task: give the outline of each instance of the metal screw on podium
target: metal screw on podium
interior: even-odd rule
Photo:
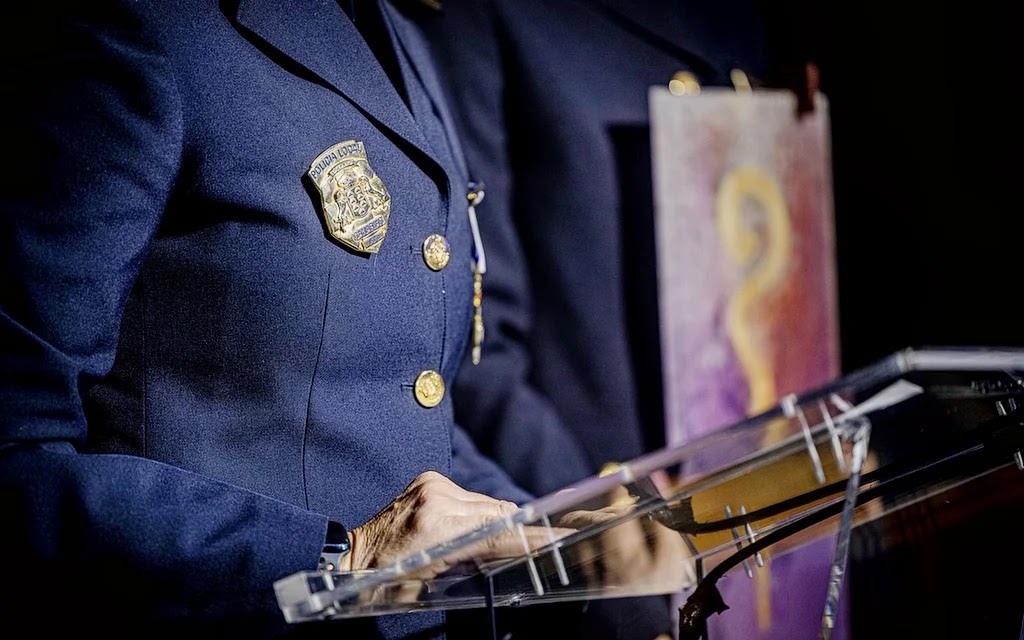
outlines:
[[[738,530],[734,527],[731,527],[730,530],[733,537],[736,542],[736,547],[738,551],[741,551],[743,547]],[[753,578],[753,572],[748,560],[744,559],[742,565],[748,578]],[[731,518],[733,517],[733,513],[729,505],[725,505],[724,510],[726,517]]]

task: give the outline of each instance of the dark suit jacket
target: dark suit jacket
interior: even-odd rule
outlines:
[[[480,365],[466,364],[455,387],[457,417],[481,449],[499,462],[521,485],[538,494],[549,493],[599,471],[606,462],[625,461],[664,444],[658,336],[647,95],[650,86],[667,84],[676,71],[691,71],[703,85],[728,85],[732,68],[741,68],[756,79],[765,64],[758,14],[740,0],[730,2],[647,0],[445,0],[442,13],[427,29],[448,87],[472,177],[485,183],[485,199],[477,211],[487,257],[483,302],[485,337]],[[648,638],[670,629],[667,605],[648,600],[591,604],[597,625],[583,637]]]
[[[116,632],[130,621],[164,631],[219,621],[228,629],[268,636],[285,626],[271,591],[274,580],[315,567],[329,516],[355,527],[383,507],[420,472],[437,469],[470,488],[515,500],[528,498],[454,426],[450,392],[436,408],[424,408],[414,399],[413,382],[421,371],[434,368],[451,381],[462,358],[471,315],[471,237],[465,207],[466,174],[419,28],[392,5],[383,5],[398,48],[412,115],[335,0],[132,2],[61,3],[3,18],[3,102],[0,127],[11,167],[0,176],[0,545],[5,555],[0,617],[5,628],[15,619]],[[379,254],[368,257],[345,249],[325,234],[319,195],[304,176],[320,152],[349,138],[364,142],[368,160],[392,196],[389,230]],[[421,614],[365,620],[353,629],[391,637],[437,626],[442,616]],[[451,263],[441,271],[428,270],[419,248],[430,233],[444,233],[452,247]]]
[[[458,417],[484,451],[493,455],[525,487],[543,494],[596,471],[607,462],[624,461],[664,442],[658,357],[647,92],[652,85],[666,85],[676,71],[691,71],[703,85],[728,85],[732,68],[740,68],[756,79],[766,66],[758,14],[741,0],[727,2],[650,0],[486,0],[449,0],[428,31],[449,87],[471,174],[486,184],[485,202],[477,210],[487,256],[483,306],[486,336],[480,365],[466,367],[456,386]]]

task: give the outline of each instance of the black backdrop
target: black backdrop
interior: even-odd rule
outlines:
[[[1013,20],[978,3],[912,3],[908,1],[816,2],[809,0],[764,0],[764,10],[776,58],[788,63],[812,60],[820,67],[822,90],[829,99],[832,119],[841,345],[844,371],[858,368],[902,347],[954,345],[1024,346],[1022,316],[1015,311],[1021,265],[1016,176],[1020,161],[1011,161],[1018,109],[1012,96],[1020,82]]]
[[[853,3],[803,0],[764,0],[764,10],[776,59],[787,63],[816,62],[831,107],[842,365],[847,373],[907,346],[1024,346],[1024,316],[1016,311],[1021,271],[1018,136],[1017,120],[1024,113],[1013,98],[1020,80],[1016,27],[1005,8],[996,12],[982,3],[919,3],[871,0]],[[1016,523],[1024,509],[1024,473],[1012,467],[858,529],[851,549],[850,582],[854,638],[972,638],[996,640],[1024,639],[1024,582],[1015,572],[1022,549]]]

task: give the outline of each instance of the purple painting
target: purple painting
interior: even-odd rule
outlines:
[[[667,438],[670,446],[685,443],[776,405],[783,396],[816,387],[839,376],[831,169],[827,100],[819,95],[813,112],[797,116],[796,96],[784,91],[764,90],[742,93],[724,89],[704,91],[697,95],[674,96],[664,87],[650,90],[660,312]],[[718,584],[730,609],[708,621],[713,640],[798,640],[818,637],[834,543],[827,538],[773,557],[749,579],[742,570],[731,572]],[[833,639],[848,638],[844,603]],[[788,434],[767,432],[762,446],[769,446]]]

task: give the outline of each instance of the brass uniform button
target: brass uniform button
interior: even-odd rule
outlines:
[[[451,254],[449,244],[445,237],[439,234],[431,234],[423,240],[422,250],[424,261],[431,270],[435,271],[439,271],[445,268],[449,262]]]
[[[426,370],[419,374],[415,380],[414,389],[415,396],[418,403],[427,408],[432,408],[438,405],[443,399],[445,392],[445,384],[440,374],[433,370]]]
[[[674,96],[691,95],[698,95],[701,91],[701,87],[695,76],[691,73],[686,71],[681,71],[674,74],[668,85],[670,91]]]

